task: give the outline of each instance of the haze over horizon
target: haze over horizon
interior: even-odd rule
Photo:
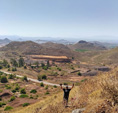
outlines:
[[[0,0],[0,35],[15,35],[23,37],[53,37],[57,38],[58,37],[66,39],[70,39],[73,38],[77,39],[94,40],[115,40],[118,36],[118,31],[117,33],[118,27],[118,6],[117,8],[118,1],[116,0],[101,0],[97,1],[93,0],[58,0],[60,1],[54,0],[24,0]]]

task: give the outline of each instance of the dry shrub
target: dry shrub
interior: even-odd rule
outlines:
[[[112,113],[112,109],[111,102],[110,102],[106,100],[101,100],[97,101],[97,102],[87,106],[85,111],[83,112],[86,113]]]
[[[62,103],[58,103],[55,105],[50,105],[44,110],[39,113],[63,113],[64,113],[64,109],[65,109],[63,104]],[[38,113],[40,112],[36,112]]]
[[[118,106],[118,68],[116,69],[115,69],[110,72],[104,73],[100,73],[99,75],[87,80],[85,83],[81,84],[80,88],[79,86],[78,97],[78,102],[76,106],[78,106],[78,108],[84,107],[87,109],[83,112],[86,113],[115,113],[118,109],[114,108],[114,105]],[[115,112],[112,111],[114,110]]]
[[[118,104],[118,79],[117,75],[110,75],[109,77],[103,80],[102,79],[101,86],[102,90],[101,94],[102,92],[102,97],[107,99],[111,101],[112,103],[112,105]]]

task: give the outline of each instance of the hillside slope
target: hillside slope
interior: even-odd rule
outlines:
[[[101,61],[101,63],[110,65],[114,64],[118,64],[118,48],[113,48],[115,49],[112,49],[105,51],[100,54],[97,55],[92,58],[92,62],[93,61],[97,63],[100,63]]]
[[[18,55],[33,55],[31,54],[38,55],[52,55],[65,56],[63,55],[70,57],[72,56],[71,50],[66,46],[62,44],[47,43],[43,44],[38,44],[34,42],[30,41],[25,41],[27,42],[12,42],[4,47],[0,48],[0,51],[3,51],[7,53],[12,54],[14,55],[15,53],[18,57]]]
[[[27,107],[20,109],[22,108],[18,108],[11,111],[10,113],[57,113],[55,112],[60,113],[64,113],[68,112],[67,113],[71,111],[72,109],[73,108],[69,109],[65,109],[62,102],[63,100],[63,91],[61,90],[62,91],[57,94],[55,94],[44,99],[39,102],[38,102]],[[76,87],[74,88],[73,88],[70,94],[70,100],[73,96],[74,98],[76,93],[77,94],[76,92],[78,88]],[[69,104],[72,106],[72,103]],[[54,106],[56,107],[53,107]]]
[[[79,87],[76,87],[71,91],[69,103],[70,106],[68,108],[64,108],[62,102],[62,92],[51,96],[37,103],[21,109],[20,108],[12,110],[10,113],[47,113],[71,113],[73,110],[79,108],[77,109],[85,108],[85,111],[82,113],[117,113],[118,109],[118,77],[117,75],[118,71],[118,67],[116,68],[110,72],[104,73],[102,73],[97,76],[91,78],[85,81],[82,82]]]
[[[81,50],[88,51],[103,50],[107,50],[106,49],[104,46],[93,43],[88,42],[84,41],[79,41],[79,42],[73,45],[68,45],[68,47],[72,49],[77,51]]]

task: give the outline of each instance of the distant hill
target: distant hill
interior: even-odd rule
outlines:
[[[50,42],[54,43],[67,45],[68,44],[72,44],[74,43],[63,39],[60,40],[49,40],[51,41],[47,40],[36,40],[35,42],[40,44]]]
[[[71,51],[68,47],[62,44],[57,44],[49,42],[44,44],[38,44],[34,42],[30,41],[26,41],[24,42],[12,42],[5,46],[1,48],[0,49],[1,51],[10,52],[10,54],[12,53],[18,55],[18,54],[27,55],[33,55],[31,54],[38,55],[55,55],[62,56],[64,55],[70,57],[72,56]]]
[[[118,47],[118,43],[116,42],[117,43],[111,42],[112,43],[108,42],[103,42],[93,41],[95,42],[91,42],[93,43],[100,46],[104,46],[109,49],[113,48]]]
[[[102,45],[94,43],[92,43],[81,40],[82,41],[80,41],[77,43],[72,45],[72,44],[68,46],[69,48],[77,51],[83,51],[81,50],[85,51],[89,51],[100,50],[106,50],[106,48]]]
[[[108,50],[105,51],[100,54],[98,54],[98,55],[93,57],[92,60],[97,63],[110,64],[108,65],[114,64],[118,64],[118,47]]]
[[[3,39],[0,39],[0,44],[7,44],[11,42],[12,41],[7,38]]]

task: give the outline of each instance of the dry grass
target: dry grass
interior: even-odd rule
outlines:
[[[117,68],[113,70],[113,71],[105,73],[101,73],[100,75],[93,77],[90,79],[89,79],[83,83],[78,87],[76,87],[71,91],[69,104],[70,106],[70,107],[65,109],[63,106],[62,101],[62,92],[56,95],[54,95],[50,97],[48,97],[40,102],[37,103],[33,105],[31,105],[25,108],[15,112],[14,110],[14,113],[24,113],[25,110],[25,113],[71,113],[72,111],[73,110],[77,108],[86,108],[84,112],[85,113],[118,113],[118,76],[118,68]]]
[[[77,108],[85,107],[86,109],[84,113],[112,113],[114,109],[115,109],[116,112],[117,109],[115,107],[118,105],[118,75],[117,77],[118,73],[118,68],[117,68],[112,71],[104,74],[101,74],[91,79],[90,79],[84,83],[79,87],[78,100],[78,104],[75,105],[79,107]]]
[[[70,99],[75,96],[76,93],[77,95],[77,87],[76,87],[73,89],[72,90],[70,94],[70,96],[69,105],[72,106],[67,109],[65,109],[63,103],[62,104],[63,98],[63,91],[60,92],[60,93],[52,95],[53,96],[47,96],[47,98],[45,98],[39,102],[36,103],[28,106],[29,107],[22,108],[18,108],[11,111],[10,113],[47,113],[47,110],[49,111],[48,113],[63,113],[67,112],[68,113],[72,110],[73,104],[73,100]]]

